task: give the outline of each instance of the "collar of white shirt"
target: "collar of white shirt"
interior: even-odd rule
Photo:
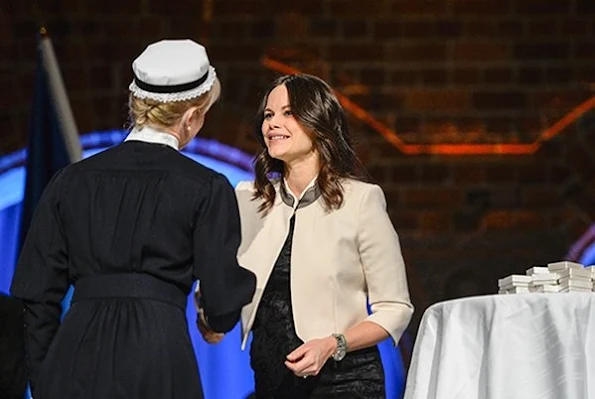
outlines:
[[[150,127],[145,126],[145,127],[139,129],[135,127],[131,131],[124,141],[140,141],[150,143],[159,144],[163,144],[171,147],[175,149],[175,150],[179,150],[179,143],[178,139],[174,136],[168,133],[163,132]]]

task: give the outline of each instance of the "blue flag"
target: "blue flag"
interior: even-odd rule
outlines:
[[[81,150],[78,134],[50,38],[43,34],[40,38],[37,53],[37,64],[33,99],[29,125],[29,139],[27,153],[26,180],[21,219],[19,245],[20,249],[29,228],[34,211],[46,185],[57,171],[71,163],[80,160]]]

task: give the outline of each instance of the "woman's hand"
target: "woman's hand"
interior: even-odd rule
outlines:
[[[217,333],[211,330],[206,320],[205,314],[203,309],[200,304],[201,292],[198,286],[194,293],[194,304],[197,311],[197,325],[198,329],[202,336],[205,341],[210,344],[217,344],[223,339],[224,335],[223,333]]]
[[[208,324],[204,315],[204,312],[202,308],[199,308],[197,316],[197,325],[198,329],[202,336],[205,341],[210,344],[216,344],[220,342],[224,337],[225,333],[219,333],[212,331]]]
[[[286,359],[285,364],[296,376],[301,377],[313,376],[318,375],[325,363],[329,359],[336,349],[336,339],[332,336],[324,338],[311,340],[303,344],[288,355]]]

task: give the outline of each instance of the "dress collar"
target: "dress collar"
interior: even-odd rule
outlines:
[[[140,128],[141,129],[134,127],[124,141],[140,141],[148,143],[161,144],[166,145],[175,149],[175,150],[179,150],[179,143],[177,138],[172,135],[155,129],[147,126]]]
[[[306,187],[303,191],[300,197],[298,198],[292,193],[285,178],[281,179],[279,193],[280,191],[280,196],[284,203],[292,208],[299,209],[309,205],[313,203],[320,197],[321,193],[320,189],[317,183],[317,175]],[[297,201],[297,205],[295,208],[294,205]]]

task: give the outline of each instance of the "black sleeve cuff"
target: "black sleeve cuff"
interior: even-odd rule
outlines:
[[[214,332],[219,333],[226,333],[232,330],[235,326],[239,320],[241,315],[241,311],[236,311],[224,314],[216,316],[207,317],[207,322],[209,326]]]

